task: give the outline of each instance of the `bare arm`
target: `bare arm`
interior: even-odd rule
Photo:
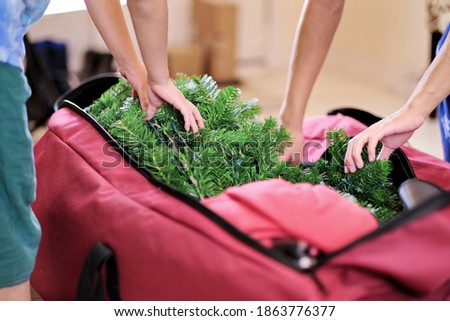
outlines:
[[[404,106],[396,112],[373,125],[353,138],[349,143],[345,159],[345,172],[355,172],[357,168],[361,169],[364,165],[361,154],[363,148],[367,143],[369,161],[374,161],[376,158],[376,146],[381,140],[383,147],[378,156],[379,159],[387,159],[394,150],[404,144],[413,134],[416,129],[420,127],[431,112],[441,102],[450,94],[450,39],[447,37],[440,51],[432,63],[427,69]]]
[[[140,103],[144,110],[147,110],[149,104],[147,92],[147,74],[144,66],[139,59],[134,47],[125,21],[119,0],[85,0],[89,13],[93,21],[111,53],[116,61],[122,74],[129,80],[140,99]]]
[[[184,118],[186,130],[192,129],[195,133],[203,126],[203,120],[197,108],[185,98],[169,78],[167,50],[167,5],[166,0],[129,0],[128,5],[144,62],[140,61],[132,43],[131,38],[123,14],[119,0],[85,0],[89,12],[98,30],[118,64],[121,72],[130,82],[139,97],[142,108],[147,111],[147,119],[153,118],[157,108],[164,102],[168,102],[181,112]]]
[[[302,131],[304,114],[311,93],[315,82],[324,62],[341,17],[345,0],[309,0],[305,2],[299,21],[296,32],[295,40],[291,57],[286,90],[280,113],[280,118],[283,124],[293,135],[295,139],[293,147],[286,151],[282,160],[294,160],[294,153],[300,153],[303,147],[303,135]]]
[[[135,50],[125,21],[120,3],[118,0],[85,0],[88,11],[93,21],[111,53],[114,57],[120,67],[124,67],[136,62],[139,59]]]
[[[168,27],[168,12],[166,0],[128,0],[128,5],[136,34],[144,62],[148,70],[150,83],[163,83],[169,80],[167,39]]]
[[[167,0],[128,0],[128,5],[141,52],[145,64],[148,72],[149,96],[151,105],[156,107],[164,101],[168,102],[181,112],[185,121],[185,127],[188,131],[189,127],[195,132],[204,126],[202,117],[195,106],[187,100],[183,95],[175,86],[169,77],[168,62],[167,36],[168,28],[168,17]]]
[[[421,116],[426,117],[434,110],[436,106],[448,96],[450,92],[450,84],[449,80],[450,76],[450,40],[447,36],[441,49],[418,83],[406,104],[410,108],[416,110]]]

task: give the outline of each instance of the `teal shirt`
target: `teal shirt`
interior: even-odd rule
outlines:
[[[50,0],[0,0],[0,62],[4,62],[23,69],[23,59],[25,55],[25,51],[23,39],[31,24],[38,20],[43,14],[48,5]]]

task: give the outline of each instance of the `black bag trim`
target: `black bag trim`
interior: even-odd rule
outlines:
[[[293,258],[274,249],[267,248],[263,246],[258,242],[242,232],[220,216],[202,204],[196,199],[189,195],[179,190],[172,187],[157,179],[146,169],[141,167],[135,159],[129,155],[109,133],[93,118],[82,108],[72,101],[66,99],[66,97],[76,97],[72,91],[61,96],[55,104],[55,109],[69,108],[93,126],[104,139],[132,166],[152,184],[160,188],[170,195],[187,204],[196,210],[243,243],[257,251],[301,273],[309,273],[313,275],[316,268],[322,265],[332,258],[367,240],[371,239],[404,224],[409,221],[408,217],[416,217],[415,212],[424,206],[424,211],[421,216],[433,212],[433,207],[428,208],[423,205],[413,210],[400,213],[397,220],[394,220],[379,228],[375,231],[360,238],[348,245],[332,253],[327,254],[322,257],[312,266],[307,268],[303,268],[299,266],[298,260]],[[98,98],[98,90],[92,82],[101,81],[103,77],[110,78],[107,82],[111,81],[111,85],[116,84],[120,76],[116,73],[109,73],[95,76],[88,79],[83,82],[83,90],[75,88],[78,95],[88,88],[96,88]],[[402,171],[406,178],[415,178],[415,174],[407,157],[401,149],[397,149],[393,154],[402,165]],[[370,122],[380,118],[367,112],[352,108],[341,108],[334,111],[335,113],[350,112],[356,115],[362,115],[367,119],[365,120],[370,126]],[[88,107],[94,101],[92,100],[84,107]]]
[[[99,133],[128,163],[151,183],[170,195],[187,204],[202,214],[233,236],[245,244],[262,253],[298,271],[302,270],[297,266],[297,261],[278,252],[265,247],[258,242],[242,232],[220,216],[202,204],[196,199],[189,195],[179,190],[172,187],[157,179],[147,170],[141,167],[137,161],[125,151],[115,139],[94,119],[81,108],[70,101],[62,100],[59,108],[63,108],[67,107],[79,115],[96,129]]]
[[[328,111],[326,115],[338,115],[340,114],[344,116],[348,116],[353,118],[359,121],[369,127],[370,126],[375,123],[381,120],[382,118],[378,116],[372,114],[366,111],[359,109],[351,107],[343,107],[339,108],[336,108]]]
[[[412,209],[400,214],[386,225],[381,226],[374,231],[354,241],[348,245],[334,252],[330,253],[318,260],[317,264],[313,268],[313,270],[319,268],[335,257],[351,249],[360,244],[373,239],[408,223],[413,220],[423,217],[430,213],[444,208],[450,204],[450,192],[443,190],[440,193],[434,196]]]

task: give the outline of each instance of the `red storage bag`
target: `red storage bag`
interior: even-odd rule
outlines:
[[[158,181],[120,150],[104,130],[81,109],[72,103],[60,100],[60,109],[50,119],[48,131],[35,147],[37,178],[37,198],[33,208],[41,224],[43,234],[31,283],[44,300],[98,299],[103,297],[103,288],[99,288],[92,276],[106,263],[106,298],[132,300],[389,300],[450,299],[450,195],[450,165],[410,147],[403,147],[417,176],[438,186],[438,191],[414,208],[406,211],[399,218],[380,228],[370,213],[327,187],[304,184],[291,184],[281,180],[257,182],[229,189],[221,195],[200,202]],[[348,116],[325,116],[308,119],[305,125],[308,140],[325,145],[325,131],[330,128],[345,128],[352,136],[366,126]],[[313,158],[318,158],[325,150],[312,151]],[[103,245],[94,252],[89,252],[99,241]],[[311,254],[320,251],[319,257]]]

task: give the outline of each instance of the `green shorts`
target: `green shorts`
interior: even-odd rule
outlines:
[[[26,102],[30,95],[30,89],[23,73],[19,68],[0,62],[0,288],[13,286],[29,280],[35,264],[35,259],[41,235],[40,226],[30,206],[35,198],[35,192],[36,184],[32,140],[28,127],[26,107]]]

